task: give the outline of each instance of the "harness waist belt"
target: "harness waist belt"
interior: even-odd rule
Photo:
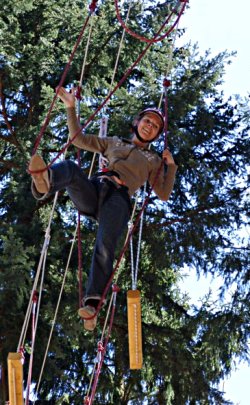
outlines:
[[[109,180],[115,183],[120,186],[126,186],[125,182],[124,182],[120,179],[120,175],[115,171],[112,170],[108,171],[104,171],[96,173],[94,176],[95,177]]]

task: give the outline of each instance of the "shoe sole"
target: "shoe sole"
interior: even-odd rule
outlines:
[[[36,188],[39,193],[44,194],[48,192],[50,187],[49,182],[48,170],[43,170],[47,167],[45,163],[42,158],[38,155],[34,155],[31,159],[29,166],[29,170],[32,172],[41,170],[41,172],[39,173],[31,173],[32,178],[34,182]]]
[[[84,329],[89,330],[87,331],[92,331],[94,330],[96,326],[97,320],[96,316],[91,319],[85,319],[83,318],[88,318],[94,315],[94,314],[91,315],[88,310],[83,309],[85,308],[80,308],[78,311],[79,316],[84,319]]]

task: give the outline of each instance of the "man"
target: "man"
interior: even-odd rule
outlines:
[[[163,168],[162,162],[157,154],[147,148],[150,143],[159,137],[164,127],[164,118],[159,110],[152,108],[142,111],[134,121],[132,140],[124,140],[117,137],[107,137],[101,138],[96,136],[83,134],[76,116],[74,90],[67,92],[64,88],[60,88],[58,95],[66,107],[69,132],[74,145],[82,149],[102,154],[108,163],[106,169],[89,179],[74,162],[67,160],[53,165],[47,170],[46,165],[40,156],[34,155],[31,160],[29,167],[32,178],[32,192],[36,199],[44,199],[57,191],[65,188],[77,209],[85,215],[94,218],[99,222],[96,240],[83,306],[78,312],[84,320],[84,327],[88,330],[94,330],[97,320],[95,315],[98,304],[112,272],[116,245],[129,219],[130,213],[130,196],[147,181],[153,186],[154,191],[161,200],[167,201],[172,191],[177,167],[169,150],[165,149],[162,156],[167,166],[167,171]],[[40,173],[33,173],[40,170]]]

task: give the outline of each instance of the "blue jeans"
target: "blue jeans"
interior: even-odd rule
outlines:
[[[88,179],[85,173],[73,162],[69,160],[64,161],[53,165],[50,170],[51,182],[51,188],[48,194],[49,195],[62,189],[66,189],[72,201],[78,210],[85,215],[96,218],[98,222],[98,227],[91,267],[87,284],[85,298],[92,298],[101,296],[110,278],[112,271],[116,245],[128,222],[130,214],[130,206],[128,196],[126,199],[122,191],[114,186],[109,180],[102,182],[97,179]]]

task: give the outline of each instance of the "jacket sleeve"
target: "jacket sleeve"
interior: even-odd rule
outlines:
[[[150,174],[149,178],[149,182],[152,187],[153,185],[153,190],[162,201],[166,201],[168,200],[173,189],[174,184],[175,180],[175,176],[177,169],[177,165],[175,164],[165,165],[160,162],[162,162],[159,158],[158,163],[155,167]]]
[[[73,144],[77,147],[91,152],[104,153],[108,145],[108,138],[103,138],[93,135],[83,134],[81,126],[77,118],[75,108],[73,107],[71,108],[67,108],[67,120],[70,138],[73,139]]]

